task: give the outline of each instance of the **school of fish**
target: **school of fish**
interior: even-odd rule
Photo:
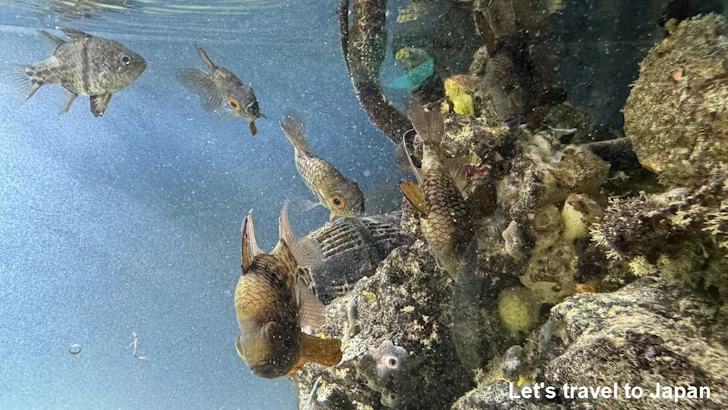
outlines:
[[[335,338],[318,337],[310,334],[325,323],[325,308],[303,279],[306,270],[320,262],[324,255],[318,242],[308,237],[296,237],[291,230],[285,201],[279,217],[279,241],[270,253],[265,253],[258,247],[255,236],[252,209],[243,220],[241,231],[241,274],[235,290],[234,307],[240,333],[233,341],[237,352],[255,375],[265,378],[275,378],[293,373],[309,361],[327,366],[337,365],[342,358],[341,341]],[[466,274],[473,265],[474,239],[473,223],[458,187],[457,169],[448,165],[438,154],[438,144],[443,132],[442,115],[437,111],[429,111],[414,103],[407,103],[408,113],[417,133],[424,140],[421,164],[403,145],[407,160],[416,176],[419,186],[404,180],[400,185],[402,192],[420,214],[421,229],[439,266],[455,278]],[[56,27],[70,39],[62,39],[44,30],[38,32],[55,47],[52,56],[42,62],[14,66],[11,71],[13,79],[26,99],[31,98],[42,85],[59,83],[65,91],[60,113],[68,112],[77,95],[89,96],[91,113],[98,118],[105,114],[113,94],[129,86],[145,71],[147,63],[143,57],[116,41],[99,37],[72,28]],[[329,219],[362,217],[365,210],[364,196],[356,181],[345,176],[330,162],[313,154],[308,144],[301,114],[291,111],[279,122],[283,133],[293,146],[295,166],[305,184],[317,199],[316,205],[323,205],[329,212]],[[216,111],[224,102],[228,112],[247,121],[251,135],[257,135],[256,120],[265,118],[252,87],[239,79],[233,72],[213,62],[203,48],[195,46],[197,53],[209,71],[191,67],[180,69],[176,77],[184,87],[198,96],[204,111]]]

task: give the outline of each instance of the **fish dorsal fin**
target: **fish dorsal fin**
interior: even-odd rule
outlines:
[[[424,198],[424,195],[421,189],[411,181],[404,180],[400,182],[400,189],[404,195],[408,200],[417,210],[422,216],[427,217],[429,210]]]
[[[51,43],[52,44],[57,48],[61,45],[67,43],[64,40],[56,36],[55,36],[44,30],[39,30],[39,32],[43,37],[45,39]]]
[[[413,161],[412,157],[412,153],[409,152],[407,141],[407,137],[410,133],[409,131],[403,134],[402,145],[406,158],[418,182],[418,184],[422,184],[423,179],[422,176],[421,169],[416,167]]]
[[[93,36],[89,34],[79,30],[71,28],[58,26],[57,25],[56,29],[62,32],[73,41],[79,41],[88,38],[92,38]]]
[[[250,217],[248,230],[249,234],[249,248],[251,255],[251,257],[255,257],[264,253],[258,246],[254,231],[254,225],[252,219],[252,209],[249,213]]]
[[[444,122],[442,114],[438,109],[427,110],[420,104],[411,99],[405,99],[405,105],[408,117],[416,131],[423,139],[424,143],[433,143],[439,145],[442,139],[444,132]]]
[[[108,105],[112,96],[112,93],[104,93],[106,94],[94,95],[90,96],[90,110],[95,117],[103,116],[108,107]]]
[[[251,248],[250,250],[251,242],[255,244],[252,216],[252,211],[251,209],[242,223],[241,228],[241,275],[245,275],[252,262],[253,255],[251,255]]]
[[[303,333],[301,333],[301,341],[299,347],[299,360],[314,362],[326,366],[335,366],[342,360],[341,343],[340,339],[326,339],[317,337]]]
[[[281,127],[285,135],[296,149],[304,153],[308,153],[309,149],[307,145],[304,125],[300,114],[294,111],[290,111],[285,114],[283,119],[280,124]]]
[[[323,259],[323,253],[320,247],[314,240],[305,237],[299,238],[295,236],[290,227],[287,214],[288,201],[286,200],[283,205],[279,219],[279,238],[283,240],[288,246],[295,259],[298,266],[309,267],[314,265]]]
[[[299,277],[296,281],[296,296],[299,312],[299,323],[301,327],[309,326],[314,329],[318,329],[324,325],[326,320],[325,313],[325,308],[323,304],[313,293],[303,280]]]
[[[206,53],[201,47],[195,46],[198,54],[204,63],[212,70],[213,70],[217,67],[215,65]]]

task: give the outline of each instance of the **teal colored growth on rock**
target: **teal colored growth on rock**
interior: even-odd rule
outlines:
[[[417,87],[421,84],[430,76],[434,73],[434,61],[431,57],[423,63],[415,67],[404,75],[397,77],[389,82],[388,86],[397,89],[408,89]]]

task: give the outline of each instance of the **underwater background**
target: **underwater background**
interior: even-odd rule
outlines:
[[[115,94],[107,112],[101,118],[90,115],[86,98],[79,98],[67,113],[59,115],[60,85],[48,85],[24,102],[11,80],[0,85],[0,283],[0,408],[143,409],[297,409],[297,387],[287,378],[268,380],[255,377],[236,353],[233,341],[239,333],[232,300],[240,271],[240,223],[250,209],[254,210],[258,243],[265,251],[273,248],[278,238],[277,218],[284,200],[289,199],[292,230],[301,236],[327,223],[329,214],[323,207],[308,209],[313,198],[293,164],[293,148],[279,127],[280,119],[293,108],[302,114],[312,150],[357,182],[367,200],[365,215],[375,215],[401,209],[400,179],[414,177],[395,162],[395,146],[369,119],[356,97],[341,50],[335,0],[210,1],[16,1],[0,0],[0,66],[34,63],[51,56],[52,48],[36,31],[64,25],[118,41],[146,58],[147,68],[133,84]],[[570,103],[586,108],[593,118],[592,131],[577,138],[584,143],[622,135],[622,109],[646,52],[664,37],[659,25],[660,3],[636,5],[628,1],[593,1],[564,7],[553,27],[550,48],[561,65],[553,80],[566,91]],[[476,31],[464,36],[474,42],[460,48],[441,39],[472,26],[472,20],[461,20],[468,1],[432,0],[429,10],[448,9],[446,15],[426,12],[403,33],[395,11],[408,7],[409,1],[389,1],[389,45],[380,76],[385,92],[399,109],[408,91],[403,68],[395,62],[395,51],[405,45],[436,44],[452,62],[436,68],[444,75],[467,71],[478,45]],[[182,86],[174,74],[184,67],[203,67],[194,46],[203,47],[215,63],[228,68],[253,87],[265,119],[257,120],[258,134],[251,137],[246,122],[202,110],[197,97]],[[726,6],[719,1],[705,1],[706,10],[722,12]],[[138,360],[131,348],[134,337],[146,358]],[[75,344],[82,350],[77,355],[68,352]]]
[[[272,248],[277,238],[277,217],[284,199],[292,200],[291,222],[299,236],[327,222],[328,214],[322,207],[297,215],[296,198],[314,200],[293,167],[293,150],[277,124],[285,111],[297,108],[303,115],[312,147],[358,181],[365,192],[389,185],[394,192],[399,177],[391,158],[392,146],[367,120],[352,91],[339,50],[334,2],[296,1],[189,2],[133,3],[133,9],[99,13],[98,19],[75,20],[41,7],[30,9],[27,2],[3,2],[0,17],[0,62],[5,65],[38,62],[52,54],[52,48],[35,31],[66,25],[121,42],[147,59],[147,69],[133,85],[117,94],[103,118],[89,115],[86,98],[79,98],[69,112],[59,116],[60,86],[45,86],[24,104],[11,83],[0,87],[0,279],[4,284],[1,304],[0,402],[4,408],[231,408],[267,409],[293,408],[296,399],[291,383],[284,379],[271,381],[255,378],[236,354],[233,341],[238,332],[231,301],[240,269],[240,222],[250,209],[255,209],[258,239],[264,249]],[[202,66],[194,45],[203,46],[214,61],[229,68],[254,87],[262,109],[270,120],[258,120],[259,135],[251,138],[245,122],[202,111],[197,97],[183,88],[174,75],[181,67]],[[144,362],[135,359],[130,348],[133,331],[139,336],[139,347],[149,358]],[[78,357],[67,353],[73,343],[83,347]]]

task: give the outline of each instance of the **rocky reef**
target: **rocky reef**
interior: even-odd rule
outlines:
[[[728,165],[728,40],[728,25],[723,17],[716,15],[706,15],[682,21],[667,38],[654,47],[640,65],[640,74],[623,109],[625,120],[625,134],[632,141],[634,150],[643,166],[658,174],[666,184],[685,186],[702,184],[711,172],[721,169],[725,170]]]
[[[321,332],[342,339],[343,361],[331,369],[309,363],[290,378],[299,386],[300,409],[637,409],[728,409],[728,173],[726,157],[726,25],[724,18],[712,15],[684,19],[653,49],[641,65],[640,75],[625,105],[625,135],[600,142],[580,144],[594,130],[589,111],[558,99],[548,99],[552,80],[537,72],[542,62],[532,48],[526,57],[535,63],[515,78],[530,88],[493,89],[493,56],[525,27],[543,27],[546,17],[558,11],[560,2],[537,2],[551,11],[534,20],[511,13],[490,26],[490,43],[475,53],[468,78],[457,77],[458,93],[448,91],[446,101],[428,105],[445,113],[445,133],[436,148],[440,161],[467,175],[457,186],[476,224],[477,256],[467,276],[454,279],[438,266],[420,226],[422,215],[404,200],[398,234],[408,237],[389,247],[354,277],[329,270],[324,274],[341,292],[328,292],[327,321]],[[477,2],[473,6],[475,22],[501,10],[526,12],[513,7],[518,2]],[[417,163],[422,151],[422,140],[414,136],[408,149]],[[505,122],[513,113],[524,114],[525,121]],[[641,389],[644,397],[627,397]]]

